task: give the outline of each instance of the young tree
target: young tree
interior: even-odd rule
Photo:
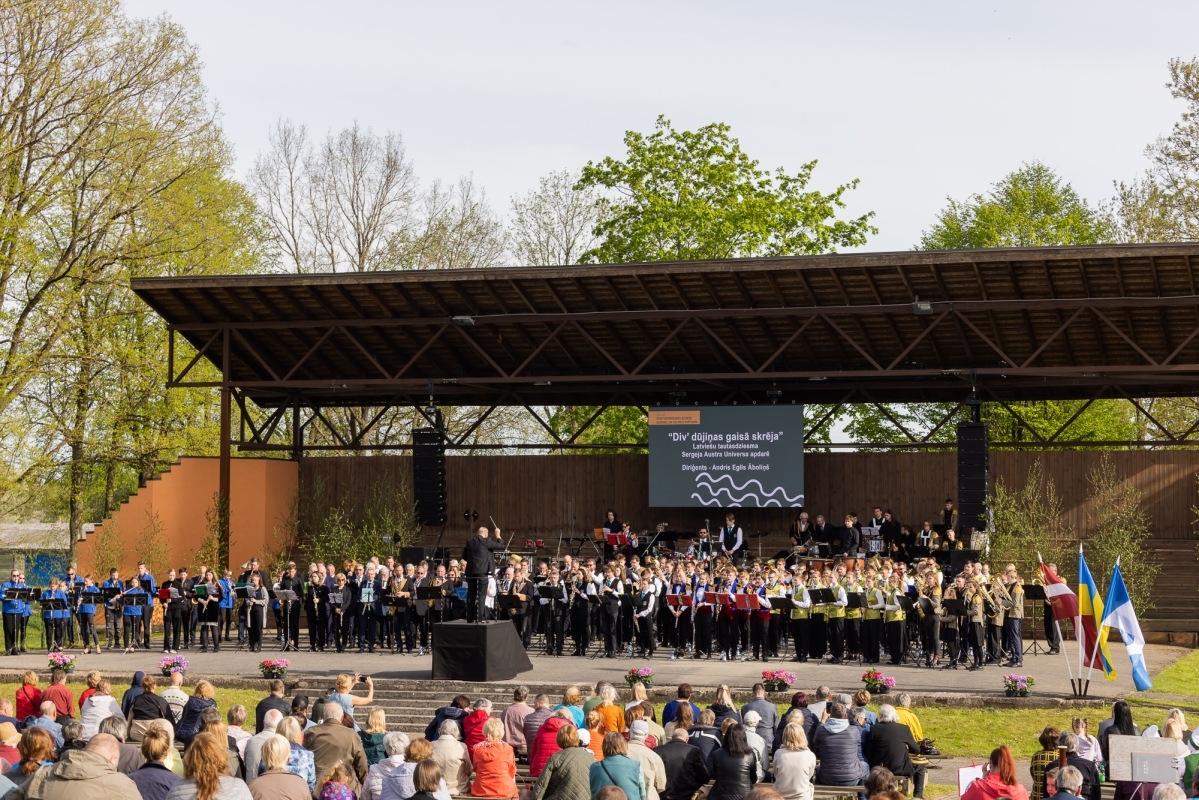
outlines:
[[[536,266],[569,265],[578,263],[583,255],[599,243],[593,231],[606,215],[606,206],[600,193],[593,188],[576,189],[582,177],[582,172],[563,170],[553,172],[541,178],[537,189],[511,199],[511,248],[518,264]]]
[[[835,217],[845,206],[843,195],[858,184],[856,179],[827,193],[807,189],[817,162],[807,162],[793,175],[780,168],[770,173],[743,152],[729,125],[714,122],[695,131],[677,131],[666,117],[658,116],[653,134],[626,131],[624,161],[609,157],[585,165],[577,190],[607,189],[609,213],[599,220],[593,231],[602,241],[581,256],[585,263],[715,259],[760,256],[832,253],[839,247],[861,246],[875,229],[870,223],[873,212],[846,221]]]
[[[1141,504],[1140,492],[1132,482],[1117,474],[1114,463],[1108,454],[1104,454],[1100,461],[1088,474],[1089,491],[1087,504],[1089,533],[1083,542],[1089,567],[1104,591],[1116,561],[1120,560],[1130,599],[1138,612],[1143,615],[1154,608],[1154,593],[1155,579],[1160,567],[1147,547],[1151,534],[1150,521]]]
[[[1001,480],[997,480],[988,499],[994,530],[990,537],[990,559],[993,564],[1014,563],[1027,579],[1039,565],[1038,554],[1047,563],[1063,563],[1070,552],[1073,531],[1062,524],[1064,505],[1051,476],[1047,475],[1042,461],[1038,459],[1030,468],[1024,486],[1011,488]]]

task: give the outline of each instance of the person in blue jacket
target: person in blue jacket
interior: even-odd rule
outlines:
[[[24,602],[21,614],[20,642],[19,653],[26,653],[27,632],[29,621],[33,613],[33,607],[32,602]],[[26,577],[22,571],[19,579],[23,585],[26,581]]]
[[[138,649],[143,618],[143,609],[148,606],[135,605],[127,602],[123,608],[123,636],[126,655]],[[146,590],[141,587],[139,576],[133,576],[129,581],[123,596],[127,598],[149,594]]]
[[[84,579],[80,596],[80,602],[77,613],[80,637],[84,646],[84,653],[89,654],[94,646],[97,653],[101,652],[95,625],[95,616],[97,608],[97,601],[101,596],[89,573]]]
[[[138,572],[137,577],[140,588],[153,597],[157,594],[157,585],[154,578],[147,569],[145,561],[139,561],[137,565]],[[150,651],[151,623],[154,608],[153,603],[148,603],[139,609],[142,617],[142,633],[143,649]]]
[[[15,600],[4,599],[2,605],[5,653],[9,655],[19,655],[21,623],[25,602],[21,600]],[[13,568],[9,580],[0,585],[0,594],[6,594],[9,589],[26,589],[19,570]]]
[[[120,646],[121,632],[120,628],[121,606],[118,598],[115,596],[104,602],[106,633],[106,644],[110,649]],[[119,578],[119,570],[112,568],[108,579],[101,584],[101,589],[118,589],[118,594],[124,590],[124,584]]]
[[[61,588],[68,594],[68,599],[73,606],[77,599],[77,593],[82,590],[84,579],[77,575],[75,568],[69,566]],[[66,639],[69,647],[74,647],[76,643],[76,611],[71,607],[66,618]]]
[[[236,601],[235,592],[235,586],[232,579],[232,571],[226,568],[220,580],[218,581],[221,593],[219,608],[219,620],[218,635],[223,629],[223,640],[228,643],[231,639],[231,631],[234,615],[234,610]]]
[[[65,644],[66,622],[70,612],[65,606],[68,599],[59,579],[55,577],[50,579],[49,587],[41,595],[43,621],[48,651],[52,652],[63,650]],[[45,602],[50,600],[60,601],[65,605],[60,609],[48,609]]]

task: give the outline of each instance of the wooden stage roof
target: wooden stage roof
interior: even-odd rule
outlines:
[[[265,407],[300,405],[308,407],[425,403],[431,390],[438,403],[459,405],[566,404],[665,405],[720,402],[843,402],[848,398],[885,402],[961,401],[976,388],[980,398],[1009,400],[1199,394],[1199,243],[1178,244],[884,253],[666,263],[463,270],[134,279],[132,289],[164,318],[171,330],[171,386],[227,385]],[[222,371],[221,382],[198,381],[192,365],[197,352]],[[195,351],[177,346],[181,336]]]

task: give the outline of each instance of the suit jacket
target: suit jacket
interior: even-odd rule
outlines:
[[[664,744],[659,745],[655,751],[662,760],[665,767],[666,779],[666,790],[662,794],[662,800],[689,800],[698,788],[707,783],[710,777],[706,760],[698,747],[689,743],[672,739]]]
[[[908,726],[897,722],[879,722],[871,727],[868,748],[869,752],[868,761],[871,767],[884,766],[896,775],[912,776],[916,773],[910,758],[911,753],[919,754],[919,747],[916,743]]]
[[[361,789],[361,782],[366,776],[369,766],[360,738],[356,732],[337,721],[327,721],[308,730],[304,736],[304,747],[313,752],[316,772],[317,776],[324,775],[327,770],[340,761],[350,767],[352,773],[348,787],[356,793]],[[313,792],[313,796],[318,800],[324,784],[318,783]]]
[[[1080,791],[1080,796],[1085,800],[1101,800],[1101,792],[1102,788],[1098,776],[1097,766],[1095,762],[1080,757],[1075,753],[1067,756],[1067,766],[1075,767],[1082,774],[1083,784]]]

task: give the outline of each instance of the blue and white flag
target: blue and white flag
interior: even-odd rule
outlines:
[[[1138,691],[1146,691],[1152,687],[1143,656],[1145,640],[1131,602],[1117,561],[1110,582],[1106,600],[1102,626],[1116,628],[1120,631],[1132,665],[1134,683]]]

